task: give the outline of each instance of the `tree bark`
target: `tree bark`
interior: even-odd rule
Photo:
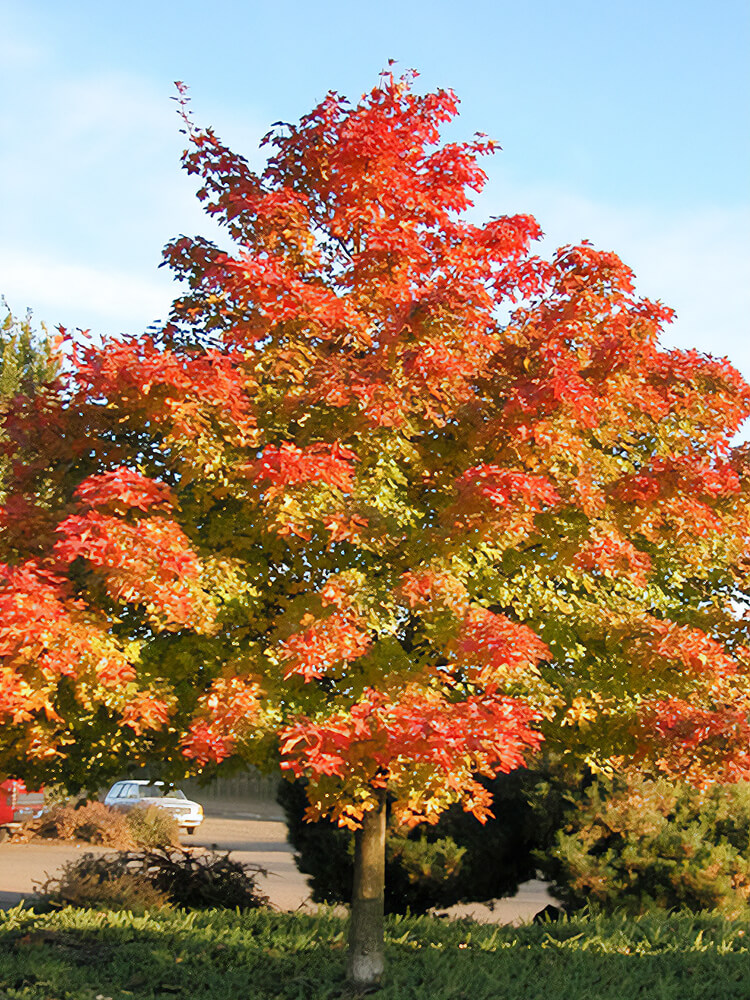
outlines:
[[[362,828],[355,833],[355,855],[347,969],[347,977],[350,983],[359,987],[377,985],[380,981],[384,967],[384,894],[385,872],[386,794],[384,789],[377,791],[378,807],[365,814]]]

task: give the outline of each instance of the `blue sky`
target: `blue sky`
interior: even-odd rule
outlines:
[[[750,6],[746,0],[656,0],[625,3],[618,0],[541,0],[449,3],[444,0],[256,3],[155,0],[121,3],[0,0],[0,290],[16,313],[31,307],[39,320],[106,333],[139,331],[166,314],[176,288],[158,264],[163,243],[180,232],[214,234],[193,196],[194,183],[178,169],[182,142],[172,96],[177,78],[189,84],[198,123],[212,125],[231,144],[259,165],[258,141],[273,121],[298,119],[331,88],[355,99],[373,85],[389,58],[420,72],[420,88],[452,87],[463,101],[452,138],[483,131],[499,140],[504,150],[488,166],[489,182],[477,208],[481,215],[531,211],[547,234],[548,247],[589,237],[597,246],[617,252],[635,269],[642,294],[661,299],[679,311],[668,342],[729,356],[750,379]]]

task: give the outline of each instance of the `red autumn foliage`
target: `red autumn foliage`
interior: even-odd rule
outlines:
[[[659,346],[671,309],[636,296],[633,273],[615,254],[584,244],[563,247],[547,261],[532,251],[542,230],[528,214],[472,222],[466,212],[486,180],[480,161],[497,147],[485,137],[444,144],[439,132],[458,110],[453,93],[415,94],[412,77],[387,77],[355,106],[331,93],[297,125],[280,126],[265,139],[271,157],[261,173],[190,118],[183,90],[181,107],[190,145],[183,164],[200,182],[199,198],[227,235],[228,248],[181,235],[164,252],[185,289],[161,333],[75,347],[67,376],[13,405],[4,420],[11,463],[2,515],[3,700],[0,710],[15,729],[2,747],[63,760],[79,717],[103,719],[174,760],[178,751],[206,766],[234,755],[267,760],[281,749],[287,769],[307,776],[314,808],[356,824],[386,786],[409,823],[459,801],[482,815],[485,805],[471,774],[515,767],[541,744],[596,764],[642,753],[655,766],[716,767],[723,731],[728,775],[747,767],[739,739],[750,698],[740,606],[747,596],[750,526],[747,456],[731,443],[750,410],[750,389],[727,361]]]
[[[508,507],[520,503],[534,510],[540,510],[544,506],[554,506],[560,499],[553,485],[543,477],[533,476],[491,465],[485,465],[468,469],[458,481],[459,488],[476,493],[488,499],[492,505],[499,507]]]
[[[336,443],[331,446],[317,443],[303,450],[287,442],[277,447],[272,445],[266,448],[253,469],[254,478],[260,483],[269,484],[264,490],[268,497],[284,493],[287,486],[320,481],[346,492],[351,491],[353,471],[352,462],[356,460],[356,454]]]
[[[371,644],[371,638],[356,614],[335,612],[327,617],[315,621],[307,629],[279,643],[279,655],[286,669],[284,680],[296,674],[307,681],[322,677],[335,665],[344,666],[365,653]]]
[[[259,704],[262,692],[256,680],[239,677],[221,677],[213,682],[200,701],[197,714],[182,742],[182,750],[185,755],[200,762],[221,761],[235,752],[237,731],[258,719],[260,712]]]
[[[507,772],[523,765],[527,754],[541,743],[541,735],[528,726],[535,719],[534,712],[514,699],[497,697],[493,692],[454,703],[407,687],[396,701],[372,689],[365,690],[360,701],[346,712],[331,715],[321,724],[303,717],[280,733],[282,766],[300,778],[305,775],[334,776],[347,783],[360,761],[374,788],[381,782],[385,785],[405,767],[425,764],[448,775],[454,770],[456,757],[470,755],[485,773]],[[471,795],[472,809],[483,822],[489,812],[489,797],[478,782],[471,778],[461,793]],[[403,823],[418,822],[425,816],[402,805],[397,808]],[[356,811],[342,806],[337,812],[341,822],[354,825],[358,817]]]

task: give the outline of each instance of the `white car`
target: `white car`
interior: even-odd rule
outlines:
[[[142,807],[155,806],[169,812],[176,820],[181,830],[185,830],[187,834],[192,835],[204,819],[202,806],[186,798],[183,792],[160,781],[153,782],[142,779],[125,779],[117,782],[111,787],[104,800],[105,805],[125,811],[137,806]]]

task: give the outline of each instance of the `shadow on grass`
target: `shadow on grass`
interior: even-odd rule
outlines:
[[[69,1000],[89,1000],[92,995],[140,1000],[176,996],[199,1000],[293,1000],[328,1000],[351,995],[344,986],[345,925],[327,911],[316,917],[275,913],[162,913],[137,917],[132,914],[70,910],[45,915],[18,908],[0,920],[0,996],[30,1000],[64,996]],[[513,928],[409,918],[389,922],[386,979],[377,996],[385,1000],[549,1000],[553,997],[568,1000],[746,1000],[750,995],[750,963],[741,922],[674,917],[650,924],[596,921]]]

